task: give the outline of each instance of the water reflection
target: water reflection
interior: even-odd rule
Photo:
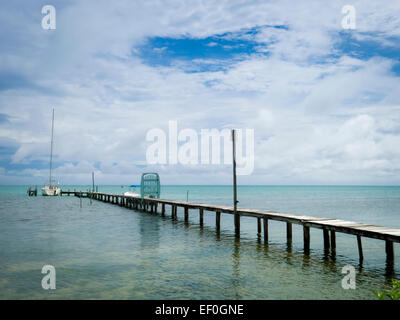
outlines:
[[[240,295],[239,290],[241,286],[240,283],[240,240],[236,236],[233,244],[232,263],[233,270],[232,275],[232,285],[234,289],[234,294],[236,299],[240,299]]]
[[[159,240],[161,235],[160,232],[160,224],[161,220],[156,216],[145,213],[142,213],[137,215],[139,222],[138,222],[140,238],[140,247],[143,249],[150,248],[159,247]]]

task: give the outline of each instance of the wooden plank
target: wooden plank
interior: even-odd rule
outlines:
[[[331,233],[330,246],[335,249],[335,232],[339,232],[346,233],[358,236],[373,238],[393,242],[400,242],[400,229],[380,226],[376,226],[355,222],[338,219],[322,218],[309,216],[275,212],[270,210],[262,210],[245,208],[236,209],[239,215],[254,217],[258,219],[270,219],[287,223],[287,235],[289,240],[290,234],[288,231],[289,226],[294,223],[299,224],[304,226],[330,230]],[[156,204],[168,204],[174,207],[174,217],[177,205],[186,207],[189,209],[199,209],[200,212],[204,212],[204,210],[230,214],[234,214],[234,208],[229,206],[213,205],[209,204],[193,203],[173,200],[145,198],[147,200],[155,201]],[[121,195],[99,193],[99,197],[93,199],[99,199],[103,201],[115,203]],[[75,191],[69,193],[81,197],[94,195],[94,193],[87,191]],[[257,231],[260,231],[259,220],[257,222]],[[149,207],[147,202],[143,206]],[[138,197],[130,197],[132,198],[141,199]],[[199,219],[202,219],[201,214]]]

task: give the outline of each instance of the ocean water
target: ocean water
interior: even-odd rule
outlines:
[[[239,241],[234,238],[233,216],[222,214],[220,234],[215,231],[215,213],[204,212],[204,227],[199,227],[197,210],[191,210],[189,224],[184,224],[182,211],[178,210],[178,220],[172,221],[168,205],[166,216],[136,211],[90,199],[80,199],[73,196],[53,197],[27,197],[27,186],[0,186],[0,299],[376,299],[371,291],[389,287],[391,278],[399,278],[400,266],[399,244],[395,244],[395,267],[386,266],[384,241],[363,238],[364,262],[359,265],[356,236],[337,233],[336,256],[324,255],[321,230],[311,229],[311,250],[309,255],[303,254],[302,227],[293,224],[293,242],[289,248],[286,242],[286,224],[270,221],[268,247],[258,238],[256,218],[241,218],[241,237]],[[238,186],[239,207],[276,210],[282,212],[335,218],[400,228],[400,187],[314,186]],[[228,186],[162,186],[162,198],[186,200],[188,190],[189,201],[232,205],[232,188]],[[40,284],[44,276],[41,272],[43,265],[53,265],[56,270],[56,290],[44,290]],[[342,289],[341,282],[344,276],[342,269],[346,264],[356,268],[356,289]],[[99,191],[121,193],[127,191],[128,187],[114,186],[99,186]],[[87,190],[91,186],[62,186],[63,189]]]

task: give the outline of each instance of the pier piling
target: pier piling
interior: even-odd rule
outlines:
[[[375,226],[336,219],[322,218],[282,213],[266,210],[260,210],[230,207],[216,205],[185,202],[173,200],[146,198],[143,199],[139,197],[93,192],[89,190],[83,191],[72,191],[62,191],[61,194],[74,195],[79,198],[81,208],[82,206],[82,198],[84,197],[114,204],[118,204],[127,208],[146,211],[157,212],[158,205],[161,204],[161,215],[165,215],[166,205],[171,205],[171,216],[173,220],[177,220],[177,213],[178,207],[183,208],[185,222],[189,222],[189,209],[199,209],[199,223],[202,227],[204,223],[204,210],[215,212],[216,216],[216,229],[219,234],[221,227],[221,213],[233,214],[235,218],[235,236],[238,226],[236,218],[242,216],[257,218],[257,234],[260,235],[264,231],[264,243],[268,245],[268,220],[280,221],[286,223],[286,229],[288,244],[291,245],[292,237],[292,224],[294,223],[303,226],[304,253],[309,254],[310,248],[310,227],[322,229],[323,233],[324,249],[325,252],[331,250],[331,255],[334,259],[336,248],[336,232],[351,234],[357,236],[357,242],[360,262],[364,261],[361,237],[368,237],[385,241],[386,258],[390,265],[393,265],[394,259],[394,246],[393,242],[400,242],[400,229],[387,227]]]
[[[287,242],[292,242],[292,223],[288,222],[286,223],[287,235]]]
[[[203,221],[204,223],[203,217],[204,209],[200,208],[199,211],[199,222],[200,226],[203,226]]]
[[[358,246],[359,258],[361,264],[363,261],[363,254],[362,243],[361,236],[359,235],[357,235],[357,242]]]
[[[268,244],[268,218],[264,217],[263,219],[264,235],[264,243],[267,244]]]
[[[330,248],[329,231],[328,229],[324,228],[323,231],[324,247],[324,251],[327,252],[328,252]]]
[[[303,233],[304,247],[304,251],[307,255],[309,253],[310,249],[310,228],[307,226],[303,226]]]
[[[220,229],[220,221],[221,213],[220,211],[216,211],[216,229],[219,233]]]
[[[385,246],[387,258],[388,263],[389,262],[393,262],[394,260],[394,253],[393,242],[388,240],[386,240],[385,242]]]
[[[184,215],[185,223],[188,223],[189,219],[189,210],[187,206],[185,206],[184,209]]]

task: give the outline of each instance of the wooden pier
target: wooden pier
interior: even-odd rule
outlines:
[[[38,191],[37,187],[33,188],[34,187],[29,187],[29,189],[27,191],[28,196],[36,196],[38,195]]]
[[[261,235],[263,230],[263,237],[265,244],[268,244],[268,220],[280,221],[286,224],[286,232],[288,244],[292,242],[292,224],[297,224],[303,226],[303,232],[304,252],[309,254],[310,246],[310,228],[316,228],[322,230],[322,236],[325,252],[330,252],[334,255],[336,251],[336,232],[344,233],[356,236],[360,262],[362,263],[363,259],[362,237],[372,238],[385,241],[387,263],[394,264],[394,242],[400,243],[400,228],[393,228],[329,218],[321,218],[309,216],[275,212],[276,211],[240,208],[236,208],[238,216],[251,217],[256,218],[257,224],[257,232]],[[184,219],[187,224],[189,220],[189,210],[196,210],[199,215],[199,223],[203,226],[203,219],[204,211],[215,212],[216,230],[220,232],[220,218],[222,213],[234,215],[234,208],[229,206],[224,206],[171,200],[148,198],[144,198],[114,194],[86,191],[63,191],[62,194],[74,195],[78,197],[86,197],[97,200],[118,205],[131,209],[153,212],[158,212],[158,208],[161,207],[160,214],[165,217],[166,211],[166,206],[170,206],[171,218],[177,219],[177,208],[180,207],[184,209]]]

